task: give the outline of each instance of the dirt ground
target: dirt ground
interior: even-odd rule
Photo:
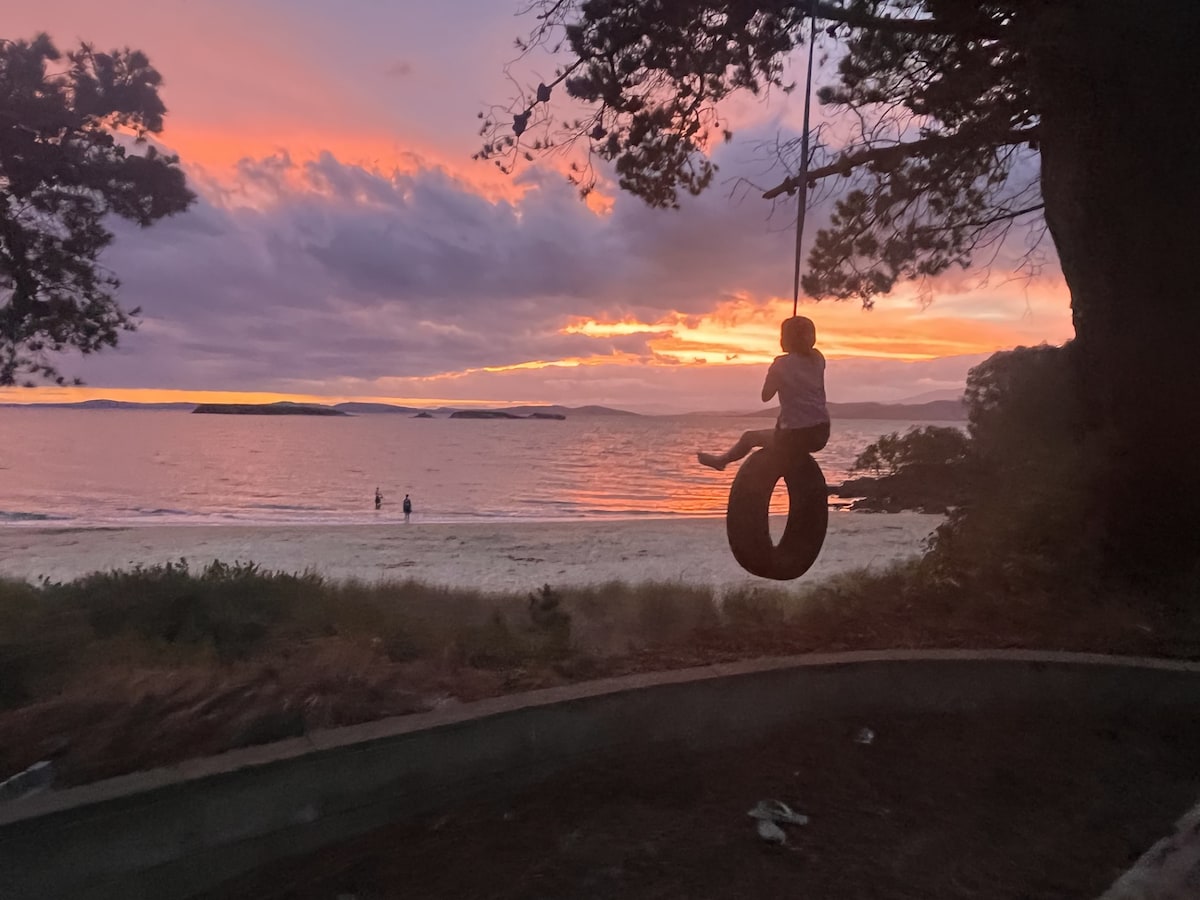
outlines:
[[[280,864],[228,885],[209,899],[276,898],[291,900],[381,900],[385,898],[874,898],[936,900],[943,898],[1095,898],[1200,797],[1200,715],[1195,709],[1098,719],[1067,710],[1051,718],[1013,712],[878,717],[868,721],[833,719],[796,724],[766,740],[717,752],[695,753],[665,746],[634,759],[579,769],[505,802],[455,808],[434,820],[382,830],[340,846]],[[786,845],[767,844],[756,835],[748,810],[763,798],[779,798],[812,818],[808,826],[786,826]],[[854,740],[864,726],[875,732],[870,744]]]

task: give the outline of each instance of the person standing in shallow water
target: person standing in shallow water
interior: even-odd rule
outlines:
[[[382,502],[383,496],[380,491],[379,487],[377,487],[375,492],[374,499],[375,509],[377,510],[381,509]]]
[[[767,403],[778,393],[780,410],[775,429],[746,431],[728,451],[718,454],[698,452],[697,459],[702,464],[721,472],[729,463],[740,460],[757,447],[777,447],[787,454],[812,453],[824,448],[830,435],[830,419],[826,403],[824,382],[825,358],[815,347],[816,332],[814,323],[806,317],[796,316],[784,320],[781,326],[781,347],[785,352],[771,364],[762,388],[762,402]]]
[[[402,506],[406,524],[409,521],[412,510],[412,501],[407,493],[404,498]]]

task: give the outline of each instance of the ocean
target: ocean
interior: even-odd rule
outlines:
[[[552,521],[723,516],[734,466],[719,474],[696,463],[696,449],[724,451],[743,430],[772,427],[770,418],[687,416],[572,416],[565,420],[414,419],[398,413],[337,417],[202,415],[173,410],[97,410],[0,408],[0,526],[83,528],[212,524],[365,524],[403,521],[402,498],[409,493],[414,505],[413,522]],[[816,456],[830,484],[845,478],[857,454],[881,434],[927,423],[885,420],[835,420],[829,446]],[[786,512],[786,495],[781,485],[774,496],[776,512]],[[385,495],[381,510],[373,508],[376,487]]]

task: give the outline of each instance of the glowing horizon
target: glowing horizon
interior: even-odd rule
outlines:
[[[441,398],[416,398],[375,395],[329,395],[242,391],[221,391],[143,388],[110,388],[84,385],[63,387],[55,386],[27,388],[0,388],[0,404],[27,405],[54,403],[74,403],[96,400],[153,404],[161,403],[230,404],[264,404],[284,402],[318,405],[335,405],[341,403],[385,403],[390,405],[435,408],[439,406],[481,406],[502,403],[514,405],[541,405],[541,400],[504,400]],[[35,391],[39,396],[24,400],[19,398],[28,397]]]
[[[732,407],[753,400],[764,367],[778,352],[778,321],[790,313],[791,235],[784,206],[774,222],[768,203],[734,202],[721,187],[683,201],[683,212],[654,211],[612,187],[612,175],[600,165],[601,188],[583,201],[565,178],[571,152],[550,154],[510,175],[470,157],[481,145],[478,112],[518,88],[504,80],[514,8],[469,0],[467,9],[375,7],[350,16],[325,8],[296,8],[286,17],[264,0],[185,7],[103,8],[77,0],[55,0],[9,16],[14,37],[48,31],[63,51],[77,40],[143,49],[164,77],[165,129],[155,140],[179,158],[201,200],[192,211],[144,230],[121,231],[104,261],[122,280],[121,304],[144,309],[144,325],[115,351],[62,360],[62,372],[88,381],[85,387],[0,390],[0,401],[18,404],[137,398],[129,402],[379,402],[410,406],[565,403],[689,409],[701,403]],[[962,381],[964,360],[1022,344],[1060,343],[1072,336],[1068,291],[1052,262],[1038,281],[989,283],[977,273],[953,272],[934,280],[932,306],[905,285],[866,314],[854,303],[805,303],[830,366],[829,396],[901,396]],[[743,104],[727,110],[744,140],[795,127],[794,110]],[[726,176],[750,175],[735,151],[713,145]],[[451,78],[441,75],[448,52],[462,61]]]

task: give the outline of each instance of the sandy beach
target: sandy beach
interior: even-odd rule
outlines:
[[[196,568],[216,559],[226,562],[252,561],[268,569],[297,572],[309,569],[335,579],[356,578],[369,581],[415,579],[434,584],[485,590],[528,590],[547,582],[557,586],[596,584],[611,581],[672,581],[718,587],[774,584],[744,573],[732,558],[720,517],[601,522],[426,524],[368,526],[189,526],[86,529],[0,528],[0,575],[14,578],[67,580],[92,572],[186,559]],[[942,520],[941,516],[907,513],[889,514],[831,513],[828,534],[819,560],[799,584],[863,566],[880,566],[921,552],[923,541]]]

